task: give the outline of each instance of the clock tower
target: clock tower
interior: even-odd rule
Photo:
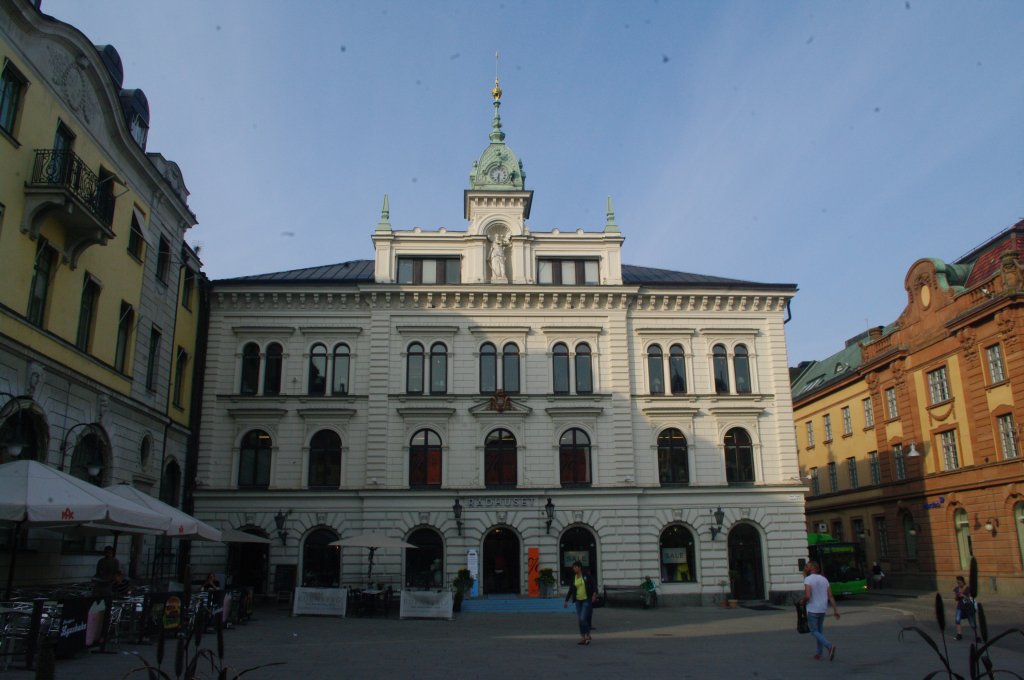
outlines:
[[[507,283],[516,277],[516,261],[522,257],[524,236],[529,232],[524,221],[529,217],[533,191],[525,189],[525,174],[522,162],[504,142],[500,113],[502,91],[496,77],[492,95],[494,112],[489,136],[490,142],[472,168],[470,175],[470,186],[464,197],[464,216],[470,222],[468,234],[480,240],[486,252],[488,280],[493,283]]]

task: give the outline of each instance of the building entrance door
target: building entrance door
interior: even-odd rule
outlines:
[[[502,593],[519,594],[520,590],[520,583],[519,566],[520,562],[518,537],[512,531],[506,528],[498,527],[489,532],[483,541],[482,584],[484,594],[498,594]]]
[[[265,543],[229,543],[228,573],[231,585],[237,587],[251,587],[256,594],[266,594],[269,584],[269,545]],[[243,527],[242,531],[266,538],[265,532],[257,528]]]
[[[734,598],[742,600],[765,600],[761,542],[759,532],[750,524],[740,524],[731,530],[728,537],[728,555],[730,576],[734,576],[732,587]]]
[[[577,526],[567,529],[562,535],[559,542],[560,561],[559,570],[559,586],[567,586],[572,582],[573,578],[572,564],[576,561],[580,561],[584,570],[592,576],[595,584],[600,584],[600,576],[597,565],[596,541],[593,534],[586,528]]]

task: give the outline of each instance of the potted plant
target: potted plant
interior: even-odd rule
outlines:
[[[466,593],[471,589],[474,581],[468,568],[462,568],[458,570],[456,578],[453,580],[452,585],[454,592],[453,611],[461,611],[461,605]]]
[[[547,598],[552,596],[556,583],[554,573],[552,568],[542,568],[539,571],[536,581],[539,587],[541,593],[541,597]]]
[[[729,586],[729,582],[723,579],[724,580],[719,581],[719,585],[722,589],[722,593],[718,603],[720,607],[724,608],[728,608],[728,598],[727,587]]]

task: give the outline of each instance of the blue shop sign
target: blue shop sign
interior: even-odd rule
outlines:
[[[941,508],[945,500],[943,496],[940,496],[937,501],[931,502],[925,502],[922,507],[927,510],[930,509],[936,509]]]

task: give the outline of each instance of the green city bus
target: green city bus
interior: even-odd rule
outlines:
[[[824,576],[829,580],[833,594],[837,596],[861,593],[867,590],[867,575],[863,547],[858,543],[838,541],[829,534],[810,532],[808,536],[808,547],[810,558],[818,563]]]

